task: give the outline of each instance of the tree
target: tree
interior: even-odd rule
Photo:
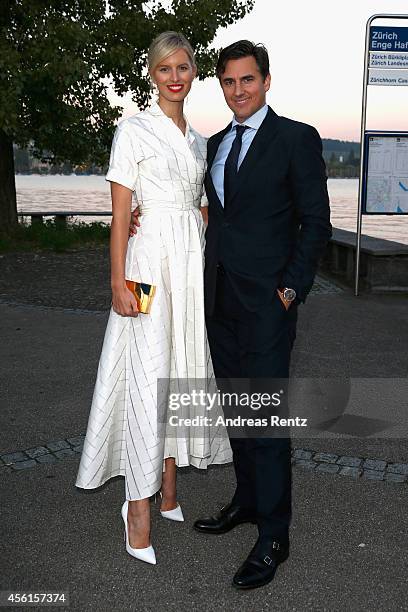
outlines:
[[[347,159],[347,162],[345,162],[349,165],[355,165],[355,157],[354,150],[352,149],[350,149]]]
[[[23,149],[15,148],[14,153],[15,167],[18,172],[28,173],[30,170],[30,159],[27,150]]]
[[[0,0],[0,229],[10,231],[17,225],[13,151],[13,142],[23,148],[29,146],[32,153],[44,161],[78,164],[91,163],[104,164],[107,160],[115,121],[120,114],[120,109],[111,107],[107,98],[108,82],[120,96],[130,91],[139,108],[144,109],[150,100],[150,83],[146,69],[147,48],[154,37],[163,30],[183,31],[196,50],[200,79],[213,75],[216,51],[209,48],[219,27],[224,27],[243,17],[253,6],[254,0],[173,0],[169,2],[158,0],[47,0]]]

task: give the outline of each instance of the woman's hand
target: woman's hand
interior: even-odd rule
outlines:
[[[112,306],[114,311],[118,314],[124,316],[128,316],[137,317],[138,313],[137,302],[135,297],[129,289],[125,285],[117,288],[112,288]]]

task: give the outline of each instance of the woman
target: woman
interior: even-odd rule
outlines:
[[[167,402],[169,392],[176,390],[181,381],[214,379],[205,328],[203,300],[203,260],[204,224],[200,208],[207,205],[203,191],[203,181],[206,163],[206,142],[188,123],[183,114],[183,104],[197,71],[192,48],[183,35],[173,32],[164,32],[153,41],[148,54],[149,73],[158,90],[158,101],[144,111],[120,123],[113,141],[107,178],[111,183],[112,208],[111,245],[111,273],[112,305],[102,350],[83,452],[76,485],[83,488],[96,488],[115,475],[124,475],[126,500],[122,508],[127,553],[155,565],[155,553],[150,541],[150,496],[161,490],[161,516],[182,522],[183,516],[176,497],[176,466],[193,465],[202,469],[213,463],[226,463],[232,459],[227,433],[224,427],[183,428],[182,434],[170,430],[167,409],[158,415],[159,387]],[[150,314],[138,314],[136,298],[128,288],[126,279],[156,286]],[[141,212],[141,226],[136,236],[128,237],[133,191]],[[217,417],[221,411],[212,409],[211,417]]]

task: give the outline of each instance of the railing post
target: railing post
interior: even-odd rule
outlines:
[[[31,225],[42,225],[43,223],[43,215],[38,213],[36,214],[32,213],[31,216]]]
[[[65,229],[67,226],[67,215],[65,214],[57,214],[55,217],[55,224],[58,229]]]

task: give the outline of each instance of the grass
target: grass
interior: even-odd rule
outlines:
[[[15,230],[10,234],[0,234],[0,253],[19,251],[29,251],[40,250],[62,252],[86,246],[108,245],[110,233],[110,226],[101,222],[85,223],[80,221],[62,226],[53,220],[47,220],[42,224],[36,223],[32,225],[25,222],[20,222]]]

